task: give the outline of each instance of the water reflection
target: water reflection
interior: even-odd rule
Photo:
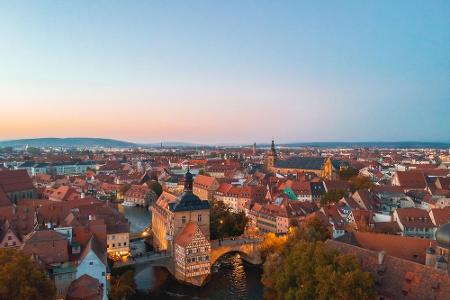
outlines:
[[[138,268],[136,271],[136,282],[140,291],[140,295],[136,295],[135,299],[161,299],[165,300],[184,299],[208,299],[215,300],[224,299],[228,300],[261,299],[263,294],[261,283],[261,267],[245,263],[238,254],[230,254],[223,257],[220,261],[220,266],[217,271],[211,277],[207,284],[201,288],[180,284],[163,269],[146,267],[145,269]]]
[[[222,257],[219,262],[207,284],[201,288],[179,284],[165,269],[159,268],[155,268],[144,265],[136,266],[135,273],[135,279],[139,293],[132,299],[158,299],[167,300],[182,299],[241,300],[247,299],[252,300],[262,299],[263,293],[261,282],[261,275],[262,271],[260,266],[253,266],[243,261],[239,254],[233,253]],[[127,207],[119,206],[119,211],[125,215],[130,222],[131,231],[136,232],[140,231],[147,227],[151,221],[151,215],[147,209],[139,207]]]
[[[147,208],[141,207],[129,207],[123,206],[119,204],[118,209],[120,213],[124,214],[130,223],[130,230],[132,233],[141,231],[150,225],[151,219],[151,214]]]

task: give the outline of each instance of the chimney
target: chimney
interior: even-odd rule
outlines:
[[[85,194],[83,191],[80,195],[81,200],[82,199],[85,198]]]
[[[89,220],[91,221],[92,220],[96,220],[96,219],[95,215],[89,215]]]
[[[380,265],[384,264],[383,263],[386,252],[385,251],[382,251],[378,252],[378,264]]]

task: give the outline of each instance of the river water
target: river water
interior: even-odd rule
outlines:
[[[182,299],[240,300],[248,299],[253,300],[262,299],[263,295],[263,289],[261,283],[262,268],[259,266],[254,266],[244,262],[240,257],[238,253],[223,256],[220,260],[220,266],[212,275],[204,287],[200,288],[184,285],[177,282],[165,269],[149,267],[144,265],[136,267],[135,273],[135,277],[138,293],[133,299],[139,300],[144,299],[161,299],[163,300]],[[124,214],[131,224],[130,226],[131,232],[138,232],[148,226],[151,220],[151,215],[147,209],[139,207],[127,207],[119,206],[119,211]]]

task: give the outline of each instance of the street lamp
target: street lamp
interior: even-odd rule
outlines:
[[[220,226],[219,227],[219,246],[221,246],[222,234],[222,229],[223,221],[221,218],[219,221]]]

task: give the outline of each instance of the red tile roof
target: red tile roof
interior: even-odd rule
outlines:
[[[378,294],[386,299],[407,300],[414,299],[418,300],[425,299],[446,300],[450,294],[450,277],[446,274],[448,273],[407,260],[388,255],[384,255],[380,264],[379,262],[380,252],[365,249],[335,240],[328,240],[324,243],[329,247],[341,253],[354,255],[361,261],[362,269],[371,273],[375,280],[375,288]]]
[[[202,175],[196,175],[194,181],[194,186],[197,187],[205,189],[212,189],[215,183],[217,183],[217,180],[213,177]]]
[[[377,233],[367,232],[353,232],[348,234],[348,238],[343,238],[338,240],[345,242],[348,242],[353,245],[363,248],[375,251],[385,251],[389,255],[419,263],[425,264],[425,256],[426,250],[430,245],[434,248],[436,245],[436,241],[432,240],[410,237],[395,235]]]
[[[92,277],[86,274],[71,282],[67,294],[67,300],[103,300],[103,289],[99,280]]]
[[[205,239],[205,236],[198,225],[194,222],[193,221],[189,221],[181,232],[177,237],[175,241],[176,243],[177,244],[185,248],[186,247],[190,244],[195,236],[201,236]]]
[[[31,255],[31,254],[38,255],[41,260],[47,264],[60,263],[69,261],[68,248],[68,243],[67,238],[63,235],[53,230],[43,230],[41,231],[35,231],[31,233],[24,238],[22,247],[21,248],[24,253]]]
[[[432,228],[436,226],[432,222],[430,217],[427,211],[419,208],[400,208],[396,210],[399,219],[402,224],[408,228]]]
[[[435,208],[431,209],[430,214],[430,216],[432,216],[433,223],[438,227],[447,223],[450,221],[450,207],[445,207],[443,208]]]
[[[397,170],[396,175],[401,186],[406,189],[425,189],[427,185],[425,177],[423,172],[418,170],[410,170],[408,171],[398,171]]]
[[[0,187],[7,193],[20,191],[34,189],[33,183],[26,170],[0,170]]]

